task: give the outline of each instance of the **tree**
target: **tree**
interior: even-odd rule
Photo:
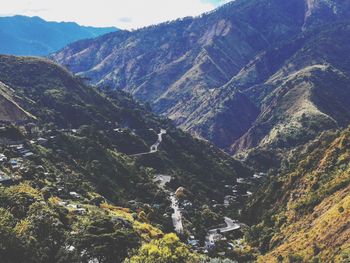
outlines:
[[[184,244],[180,242],[179,238],[174,233],[166,234],[163,238],[157,240],[153,240],[149,243],[142,245],[137,254],[132,257],[125,262],[128,263],[152,263],[156,262],[169,263],[185,263],[189,262],[193,263],[202,262],[200,256],[191,252],[188,247]]]
[[[118,221],[113,221],[108,217],[101,214],[96,214],[88,221],[86,225],[80,225],[81,230],[77,235],[72,238],[72,245],[76,248],[77,258],[84,262],[88,262],[95,259],[102,263],[122,262],[128,256],[128,251],[139,246],[138,237],[132,228],[125,227]]]

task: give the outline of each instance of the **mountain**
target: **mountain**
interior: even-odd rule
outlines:
[[[29,56],[45,56],[62,48],[68,44],[78,40],[92,38],[118,30],[112,27],[106,28],[98,28],[82,26],[75,23],[61,22],[49,22],[37,17],[15,16],[11,17],[0,17],[0,35],[1,39],[0,48],[0,54],[24,55]]]
[[[350,257],[350,235],[349,231],[350,195],[349,161],[350,155],[350,128],[342,130],[322,133],[319,137],[294,151],[286,157],[284,167],[270,176],[266,182],[258,191],[246,207],[243,213],[254,225],[247,236],[253,245],[259,247],[262,255],[258,258],[258,262],[348,262]]]
[[[349,62],[344,54],[348,54],[350,1],[302,0],[283,1],[279,0],[236,0],[212,12],[195,18],[186,18],[130,32],[121,31],[94,39],[80,41],[69,45],[59,52],[52,55],[52,59],[66,66],[76,74],[89,78],[93,83],[112,87],[130,92],[135,98],[150,103],[155,112],[168,117],[179,127],[213,143],[231,154],[243,153],[250,149],[276,146],[284,148],[293,147],[315,137],[320,131],[343,126],[349,123],[349,110],[347,102],[349,98]]]
[[[236,183],[238,177],[247,178],[252,176],[252,170],[208,143],[198,140],[174,127],[169,120],[157,117],[144,105],[139,104],[123,92],[110,89],[100,89],[84,84],[84,80],[73,75],[65,69],[46,59],[0,55],[0,66],[1,98],[8,101],[0,106],[0,151],[7,159],[2,158],[0,170],[0,235],[1,257],[3,262],[79,262],[83,261],[118,262],[131,258],[133,262],[144,262],[145,253],[153,253],[167,262],[171,250],[171,259],[180,262],[202,262],[204,256],[198,255],[183,243],[190,234],[198,236],[203,244],[208,228],[220,222],[227,211],[208,206],[209,202],[221,203],[226,195],[225,185]],[[184,231],[179,233],[181,240],[174,233],[171,203],[170,192],[177,203],[191,203],[182,215]],[[155,178],[169,175],[169,183],[161,187]],[[162,136],[155,151],[149,149]]]

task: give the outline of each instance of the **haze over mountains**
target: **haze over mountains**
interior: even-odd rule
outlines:
[[[108,85],[130,92],[139,100],[150,102],[156,112],[172,119],[180,127],[212,142],[231,153],[241,152],[250,148],[270,144],[279,144],[294,145],[299,138],[312,138],[321,130],[340,126],[349,122],[349,107],[347,103],[349,62],[343,55],[348,53],[349,25],[349,1],[299,0],[283,1],[275,0],[241,1],[232,2],[211,13],[195,18],[187,18],[131,32],[121,31],[91,40],[81,41],[70,45],[52,56],[54,60],[69,67],[73,72],[91,79],[93,84]],[[340,83],[342,95],[335,88],[324,87],[324,78],[332,78]],[[336,100],[331,109],[321,103]],[[315,90],[328,90],[318,93],[317,98],[314,94]],[[281,106],[282,100],[288,100],[288,105]],[[292,83],[299,83],[292,89],[288,88]],[[329,47],[330,42],[338,44]],[[292,108],[298,104],[298,111]],[[312,125],[316,119],[317,125]]]
[[[111,32],[118,30],[112,27],[108,28],[98,28],[81,26],[75,23],[59,22],[48,22],[38,17],[13,16],[11,17],[0,17],[0,54],[25,55],[37,56],[35,55],[45,56],[62,48],[72,42],[83,39],[92,38]]]

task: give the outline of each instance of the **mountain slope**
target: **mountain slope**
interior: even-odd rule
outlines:
[[[224,195],[222,188],[229,182],[235,182],[237,177],[247,177],[251,175],[251,171],[241,163],[209,144],[195,139],[177,129],[167,119],[161,119],[120,91],[102,90],[87,86],[79,79],[61,67],[45,59],[8,56],[0,56],[0,80],[14,93],[13,102],[29,115],[35,116],[23,123],[34,122],[36,127],[48,134],[52,133],[55,138],[43,153],[43,157],[55,166],[64,163],[68,170],[76,171],[80,178],[86,181],[107,198],[126,206],[132,198],[142,202],[150,202],[165,199],[154,190],[153,176],[157,173],[171,175],[173,179],[172,186],[175,190],[179,187],[185,187],[199,206],[211,200],[223,201]],[[151,154],[137,157],[131,155],[147,152],[157,139],[160,129],[166,129],[167,133],[164,137],[158,151]],[[4,106],[0,116],[5,114],[11,109]],[[82,190],[75,179],[71,185]],[[20,115],[15,121],[22,120]]]
[[[151,251],[163,245],[162,237],[166,240],[179,258],[191,258],[191,263],[200,259],[173,235],[168,236],[164,234],[173,231],[169,194],[154,181],[157,174],[171,175],[168,191],[183,189],[185,195],[193,204],[183,216],[185,235],[205,233],[211,222],[197,221],[206,213],[213,214],[218,222],[223,211],[215,211],[204,205],[213,201],[221,203],[225,195],[224,188],[227,183],[235,183],[238,177],[252,177],[252,172],[247,167],[206,142],[197,140],[177,129],[166,119],[161,119],[123,92],[105,89],[101,90],[87,85],[63,68],[45,59],[0,55],[0,77],[2,92],[12,103],[0,106],[0,117],[12,112],[0,132],[0,149],[8,158],[0,168],[1,180],[8,177],[12,180],[0,187],[0,211],[8,211],[0,216],[1,247],[5,248],[0,254],[8,262],[23,262],[21,258],[26,258],[26,262],[44,262],[57,261],[80,262],[82,256],[87,261],[97,258],[102,262],[121,262],[127,257],[131,257],[143,243],[159,244]],[[160,129],[167,130],[157,151],[149,152],[151,146],[157,140]],[[24,256],[16,259],[10,242],[17,244],[18,254]],[[181,246],[181,253],[174,248]],[[40,229],[45,229],[45,236]]]
[[[52,56],[54,60],[69,67],[74,72],[91,79],[93,83],[108,85],[131,92],[136,98],[150,103],[156,112],[171,118],[180,127],[198,136],[211,141],[223,149],[236,153],[271,142],[266,136],[279,130],[279,124],[275,122],[265,125],[264,120],[271,118],[266,111],[271,112],[268,96],[278,96],[279,87],[288,76],[316,65],[328,65],[347,74],[349,66],[346,58],[342,55],[348,52],[349,1],[331,1],[319,0],[315,1],[297,0],[289,1],[267,0],[233,1],[208,14],[195,18],[188,18],[138,30],[134,32],[118,32],[92,40],[78,42],[70,45]],[[344,124],[345,117],[342,121],[307,131],[312,136],[320,130]],[[324,109],[317,106],[318,111],[327,114]],[[209,104],[214,111],[208,111]],[[270,95],[274,90],[277,95]],[[281,112],[285,109],[275,109]]]
[[[212,89],[216,89],[224,85],[252,59],[267,47],[300,31],[304,21],[304,14],[305,6],[303,0],[286,1],[235,1],[210,14],[206,14],[198,18],[189,18],[131,32],[119,32],[91,40],[74,43],[52,57],[56,61],[69,67],[72,71],[92,79],[94,83],[109,85],[131,92],[137,99],[151,102],[153,107],[157,112],[171,117],[180,127],[187,126],[186,122],[191,123],[192,104],[200,106]],[[229,123],[230,130],[235,125]],[[191,127],[196,126],[193,121]],[[191,99],[191,105],[187,103]],[[215,133],[213,137],[219,136]]]
[[[81,26],[75,23],[66,23],[48,22],[38,17],[12,16],[14,17],[0,17],[0,35],[1,39],[0,48],[0,54],[25,55],[47,55],[62,48],[68,44],[78,40],[96,37],[111,32],[116,31],[116,28],[98,28]]]
[[[324,133],[315,140],[304,146],[299,148],[285,158],[285,167],[269,178],[268,182],[260,189],[245,210],[245,216],[255,222],[261,220],[261,223],[254,226],[249,234],[249,238],[252,243],[259,246],[263,255],[258,262],[287,262],[291,261],[304,262],[347,262],[349,258],[350,239],[349,226],[350,199],[349,192],[349,146],[350,132],[348,128],[341,131]]]
[[[1,108],[0,113],[1,111],[0,120],[2,122],[17,122],[24,121],[32,119],[36,118],[24,110],[14,101],[13,96],[14,95],[12,91],[6,85],[1,82],[0,83],[0,106]]]

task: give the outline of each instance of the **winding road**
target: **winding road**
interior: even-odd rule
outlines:
[[[139,156],[151,154],[158,152],[158,148],[163,139],[163,135],[167,133],[168,132],[164,129],[162,129],[161,129],[159,134],[158,132],[158,138],[156,142],[152,145],[151,146],[149,152],[147,152],[135,154],[129,155],[132,156]]]
[[[230,232],[241,228],[241,224],[237,223],[238,222],[227,217],[224,218],[224,219],[227,226],[222,228],[217,228],[209,230],[207,235],[206,238],[206,246],[209,247],[213,246],[215,243],[215,236],[217,236],[220,232],[220,234]]]

